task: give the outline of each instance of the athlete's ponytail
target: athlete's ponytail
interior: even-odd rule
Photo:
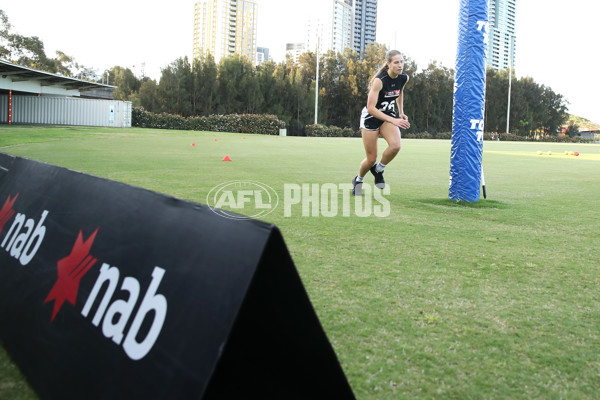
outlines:
[[[371,87],[375,78],[381,74],[388,71],[389,67],[388,65],[392,60],[394,56],[401,55],[401,53],[397,50],[391,50],[386,53],[385,62],[374,75],[371,79],[369,83],[369,88]]]

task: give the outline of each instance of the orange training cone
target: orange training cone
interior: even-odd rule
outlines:
[[[223,161],[232,161],[230,157],[229,156],[225,156],[222,160]]]

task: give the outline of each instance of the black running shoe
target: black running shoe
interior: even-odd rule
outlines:
[[[353,177],[352,184],[353,185],[352,194],[355,196],[362,196],[362,186],[363,182],[357,182],[358,175],[354,179]]]
[[[383,170],[382,172],[378,172],[376,171],[376,167],[377,163],[370,168],[370,172],[374,175],[375,179],[375,186],[380,189],[384,189],[385,187],[385,181],[383,177]]]

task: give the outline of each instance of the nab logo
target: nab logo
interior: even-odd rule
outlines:
[[[121,285],[121,292],[127,292],[127,300],[114,300],[121,275],[119,268],[103,263],[93,288],[84,305],[81,314],[85,319],[96,304],[92,324],[102,330],[102,334],[117,345],[123,344],[123,349],[130,359],[139,360],[145,357],[154,345],[162,329],[167,313],[167,298],[156,292],[166,270],[156,266],[152,274],[152,280],[139,305],[138,300],[141,293],[141,286],[138,280],[130,276],[124,278]],[[99,260],[89,253],[100,228],[98,228],[84,241],[82,231],[78,234],[70,254],[57,262],[58,278],[43,303],[54,301],[51,320],[52,323],[66,300],[75,306],[81,279]],[[151,321],[149,330],[143,334],[142,324]],[[133,313],[137,305],[137,313]]]
[[[164,295],[156,293],[166,270],[156,266],[152,273],[152,279],[138,306],[138,300],[142,291],[139,281],[133,277],[124,277],[120,287],[122,292],[127,292],[127,300],[114,299],[121,276],[119,268],[103,263],[91,292],[80,314],[86,319],[92,309],[96,305],[91,324],[101,329],[104,336],[118,345],[122,345],[127,356],[133,360],[139,360],[146,356],[154,345],[162,329],[167,314],[167,301]],[[58,279],[43,303],[54,301],[54,305],[51,319],[52,323],[65,301],[75,306],[81,278],[97,263],[97,258],[89,254],[99,229],[98,228],[84,241],[83,232],[79,232],[70,254],[57,262]],[[150,329],[146,331],[142,327],[143,321],[150,322]],[[118,297],[123,297],[120,292]]]
[[[46,232],[46,228],[43,224],[48,214],[48,210],[44,210],[37,221],[33,218],[28,218],[24,213],[15,213],[14,204],[19,195],[18,193],[15,197],[8,196],[0,212],[0,231],[1,233],[6,223],[15,215],[13,222],[0,246],[12,257],[18,260],[22,266],[26,266],[34,257],[43,241]]]
[[[241,220],[255,218],[260,218],[274,211],[278,205],[279,199],[276,191],[269,186],[259,182],[251,181],[231,181],[219,185],[211,189],[207,196],[207,203],[211,210],[218,215],[230,219]],[[247,215],[238,215],[242,212]]]
[[[92,290],[80,314],[85,318],[94,310],[91,323],[102,330],[104,336],[123,348],[128,357],[133,360],[141,360],[151,351],[163,327],[167,312],[167,298],[157,291],[166,271],[156,265],[151,274],[151,280],[145,291],[136,278],[128,276],[122,278],[119,268],[103,263],[101,267]],[[43,303],[54,302],[50,322],[54,322],[65,301],[76,306],[81,279],[97,264],[98,258],[90,253],[99,230],[98,228],[86,239],[80,230],[69,254],[56,262],[57,279]],[[19,194],[8,196],[0,211],[0,234],[11,219],[14,219],[0,245],[9,255],[17,260],[24,266],[30,263],[38,251],[46,235],[45,223],[50,211],[44,210],[40,216],[29,217],[23,213],[15,212],[14,206]],[[125,292],[127,301],[122,299]]]

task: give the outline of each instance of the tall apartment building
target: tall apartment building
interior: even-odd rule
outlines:
[[[367,44],[376,42],[377,12],[377,0],[354,0],[354,16],[353,39],[353,49],[363,57]]]
[[[208,53],[212,54],[217,63],[223,58],[234,54],[238,54],[256,64],[257,60],[257,22],[258,6],[256,0],[201,0],[195,3],[194,14],[193,58],[197,58]]]
[[[318,42],[321,53],[331,50],[341,53],[347,47],[353,49],[362,54],[367,44],[375,42],[377,13],[377,0],[326,0],[324,10],[317,15],[310,17],[307,26],[307,48],[314,52]]]
[[[270,56],[270,52],[269,48],[261,47],[257,47],[257,64],[259,64],[270,61],[271,60]]]
[[[516,21],[516,6],[517,0],[488,0],[489,38],[487,60],[487,65],[498,70],[503,70],[509,68],[512,62],[513,68],[515,63]]]
[[[307,49],[305,44],[303,43],[287,43],[286,46],[286,55],[288,55],[295,64],[299,61],[300,55],[304,53]]]
[[[314,52],[318,49],[321,54],[333,49],[333,38],[332,34],[333,30],[333,16],[331,4],[335,2],[335,0],[329,0],[321,12],[315,15],[311,15],[308,19],[306,29],[306,45],[307,49]]]
[[[335,0],[333,6],[334,6],[333,15],[333,30],[332,35],[333,49],[337,52],[342,52],[347,47],[352,48],[353,20],[353,0]]]
[[[341,53],[347,47],[353,48],[352,40],[353,24],[353,0],[327,0],[323,9],[318,15],[309,17],[307,25],[307,37],[306,41],[307,49],[314,51],[318,44],[321,54],[331,50]]]

